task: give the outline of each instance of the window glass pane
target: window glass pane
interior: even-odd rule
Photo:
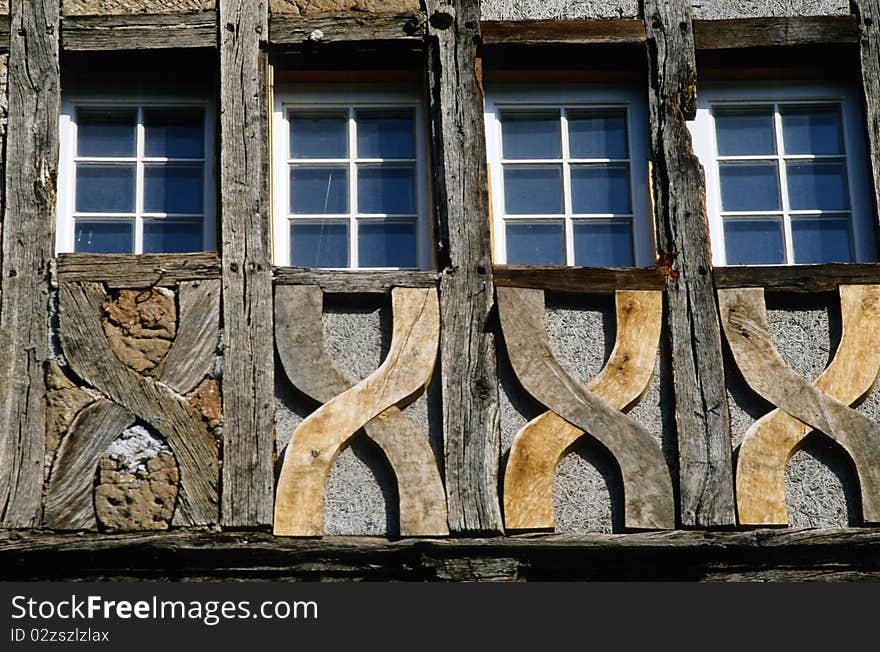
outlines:
[[[386,214],[411,215],[416,213],[415,182],[415,168],[411,166],[358,166],[358,209],[359,213],[376,214]]]
[[[504,167],[504,184],[505,210],[507,214],[558,214],[563,212],[562,185],[562,171],[560,166],[522,167]]]
[[[727,163],[719,165],[719,169],[721,185],[722,205],[724,211],[750,211],[777,210],[781,209],[778,175],[778,169],[776,163]]]
[[[622,159],[628,158],[626,115],[624,110],[569,110],[567,114],[570,157],[575,158],[599,158]]]
[[[203,185],[201,165],[144,165],[144,211],[150,213],[189,214],[200,214],[203,210]]]
[[[724,221],[724,230],[725,248],[728,265],[771,264],[785,263],[782,226],[779,220],[769,218],[767,219],[730,219]]]
[[[290,208],[292,213],[305,214],[338,214],[348,212],[348,169],[344,167],[290,167]]]
[[[615,166],[590,165],[586,166],[571,166],[571,173],[572,209],[574,213],[602,213],[629,214],[631,210],[631,200],[629,170],[628,166]]]
[[[344,222],[338,222],[319,220],[292,223],[290,227],[291,247],[291,264],[295,266],[310,267],[334,267],[339,268],[348,266],[348,224]]]
[[[838,262],[852,262],[848,219],[804,218],[802,219],[793,219],[791,224],[794,253],[794,262],[800,264],[812,264]]]
[[[145,136],[144,149],[146,157],[190,158],[202,158],[204,154],[204,110],[199,108],[176,107],[178,108],[144,108],[144,120]]]
[[[78,156],[87,157],[134,157],[136,153],[136,131],[137,111],[131,108],[81,108],[76,110],[76,135]]]
[[[561,222],[514,222],[506,222],[505,232],[506,236],[507,264],[546,265],[563,265],[565,261],[564,242],[564,228]]]
[[[76,168],[76,212],[108,212],[125,213],[134,212],[135,180],[135,164],[106,165],[78,164]]]
[[[415,124],[413,111],[408,110],[371,109],[356,111],[357,153],[359,158],[379,158],[386,159],[415,158]]]
[[[417,267],[416,256],[416,224],[412,222],[393,222],[359,221],[358,226],[358,245],[359,267],[388,267],[413,268]]]
[[[505,111],[501,115],[503,159],[556,159],[561,157],[560,120],[559,111],[519,111],[513,112]]]
[[[143,253],[179,253],[196,252],[202,250],[202,222],[184,222],[160,220],[143,220]]]
[[[784,146],[786,154],[838,154],[843,153],[843,144],[842,129],[839,109],[835,107],[783,107],[781,111],[782,117]]]
[[[92,221],[77,219],[75,223],[75,240],[74,251],[86,253],[130,253],[134,252],[133,243],[133,223],[129,221],[112,221],[108,220]]]
[[[827,210],[847,210],[849,206],[849,196],[843,162],[800,162],[786,164],[790,207],[794,210],[808,210],[812,209]]]
[[[573,223],[574,243],[574,265],[585,266],[626,267],[633,265],[631,224],[627,222],[607,222],[577,221]]]
[[[769,155],[776,153],[773,119],[773,112],[772,107],[757,107],[744,109],[715,109],[714,116],[718,154],[724,156]]]
[[[346,158],[348,154],[348,116],[347,111],[326,111],[321,113],[307,112],[290,112],[290,158]]]

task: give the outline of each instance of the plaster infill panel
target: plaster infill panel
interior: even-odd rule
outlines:
[[[62,0],[61,11],[63,16],[116,15],[178,13],[188,13],[214,10],[216,6],[215,0]]]

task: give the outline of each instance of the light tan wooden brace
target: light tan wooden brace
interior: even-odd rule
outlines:
[[[285,453],[276,491],[274,514],[274,534],[287,536],[322,536],[324,528],[324,484],[333,463],[344,446],[359,429],[392,406],[402,407],[423,392],[432,377],[439,340],[439,306],[436,289],[396,288],[392,290],[393,330],[389,353],[379,368],[371,375],[347,391],[326,403],[306,418],[294,432]]]
[[[880,285],[843,285],[839,287],[842,319],[841,340],[833,360],[813,385],[790,369],[776,350],[769,337],[763,288],[718,290],[718,296],[723,328],[738,366],[749,387],[778,407],[754,423],[747,432],[739,452],[736,481],[738,514],[741,525],[784,525],[788,523],[784,484],[786,464],[808,433],[816,429],[840,444],[854,462],[860,481],[863,517],[868,522],[880,522],[880,426],[847,406],[859,401],[872,389],[880,372]]]

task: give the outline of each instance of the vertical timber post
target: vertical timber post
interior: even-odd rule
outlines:
[[[478,0],[428,0],[426,4],[429,42],[428,55],[429,112],[431,123],[434,171],[433,186],[440,272],[441,362],[446,481],[450,530],[454,533],[477,533],[496,534],[503,531],[497,484],[500,440],[498,387],[493,336],[485,331],[494,300],[488,216],[488,199],[482,89],[476,73],[476,49],[480,36],[480,4]]]
[[[661,265],[667,265],[667,330],[672,358],[679,459],[680,517],[682,525],[694,527],[720,527],[736,525],[729,416],[723,367],[720,328],[712,273],[703,170],[693,152],[686,121],[694,118],[696,109],[696,67],[691,3],[687,0],[644,0],[644,16],[647,35],[649,75],[649,110],[653,172],[652,185]]]
[[[880,0],[851,0],[851,10],[859,21],[861,72],[864,102],[873,186],[873,204],[876,216],[880,210],[880,21]],[[874,224],[875,238],[880,245],[880,223],[875,216]]]
[[[48,354],[48,321],[49,277],[54,248],[60,98],[59,33],[59,0],[18,0],[11,3],[10,53],[8,75],[9,112],[7,150],[15,164],[5,169],[6,200],[3,219],[2,298],[0,305],[0,527],[33,527],[39,524],[45,448],[46,407],[44,370]]]
[[[219,0],[220,94],[220,180],[224,354],[223,398],[224,428],[221,521],[225,527],[254,527],[271,525],[273,512],[274,366],[271,260],[269,236],[268,147],[268,0]]]

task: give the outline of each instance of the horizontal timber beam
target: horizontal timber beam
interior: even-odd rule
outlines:
[[[363,42],[369,41],[408,40],[420,41],[424,36],[424,15],[417,13],[387,14],[386,13],[368,14],[361,12],[345,12],[316,17],[306,17],[276,16],[270,18],[269,29],[269,40],[271,45],[299,45],[305,43]]]
[[[622,19],[600,20],[539,20],[481,21],[483,45],[528,44],[584,44],[645,45],[646,35],[643,21]]]
[[[178,580],[244,579],[305,580],[331,579],[408,580],[649,580],[780,581],[823,580],[828,581],[880,579],[880,529],[762,529],[743,532],[679,531],[606,535],[525,535],[500,538],[387,540],[361,537],[326,537],[322,539],[277,538],[262,532],[177,531],[168,533],[98,534],[61,534],[17,531],[0,533],[0,560],[7,580],[64,580],[155,579]]]
[[[220,278],[220,263],[217,254],[210,252],[187,254],[89,254],[75,253],[61,254],[57,257],[56,268],[56,280],[60,282],[72,282],[85,281],[102,282],[112,288],[136,288],[158,286],[172,286],[182,281],[210,279]]]
[[[880,263],[864,263],[862,264],[832,264],[781,266],[735,266],[715,268],[713,272],[716,288],[764,287],[767,291],[801,293],[833,292],[842,284],[880,284]]]
[[[859,40],[858,26],[855,17],[850,15],[839,16],[812,16],[757,18],[743,18],[724,20],[693,20],[695,45],[697,50],[719,50],[764,47],[810,45],[847,44],[857,44]]]
[[[216,48],[217,17],[212,10],[195,13],[174,13],[95,16],[73,16],[61,18],[61,46],[64,51],[138,50],[178,48]]]
[[[432,288],[438,285],[439,275],[435,272],[413,271],[375,271],[353,270],[319,270],[291,267],[276,267],[273,271],[273,281],[279,285],[318,285],[326,293],[366,293],[385,294],[395,287]]]
[[[662,290],[666,287],[664,278],[655,267],[639,268],[564,267],[549,267],[497,265],[492,268],[496,285],[500,286],[538,289],[554,292],[589,293],[606,293],[621,290]]]

